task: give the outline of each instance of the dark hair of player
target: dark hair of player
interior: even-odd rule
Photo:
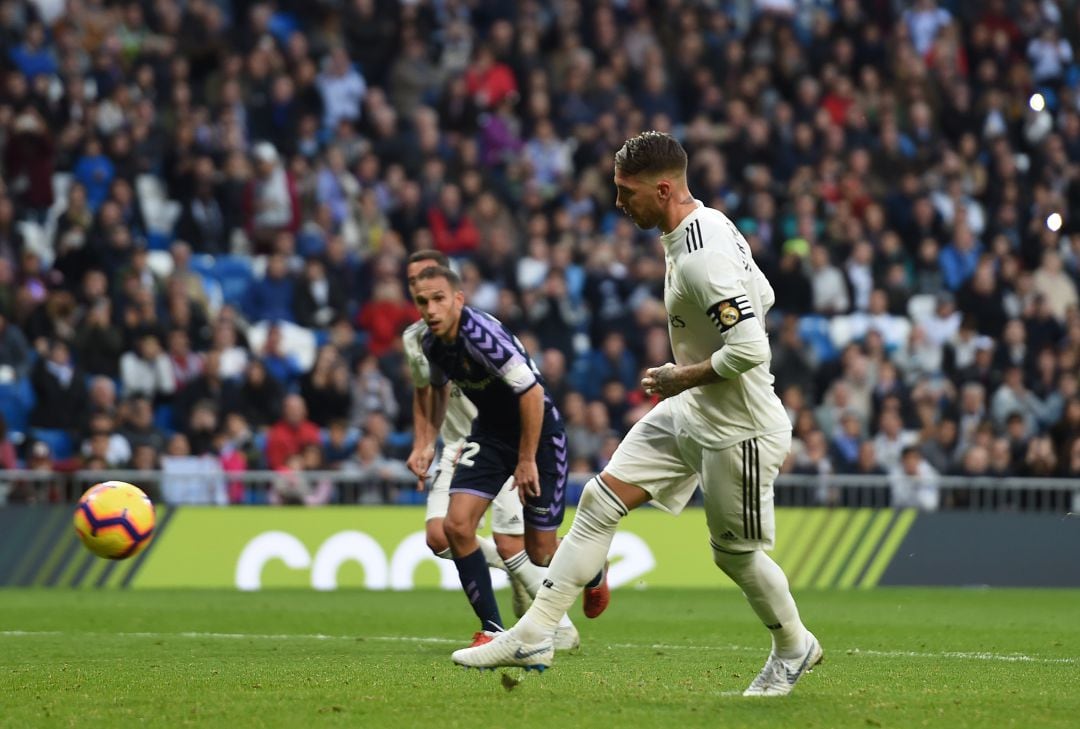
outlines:
[[[417,275],[416,280],[429,280],[441,278],[445,279],[450,285],[452,291],[457,291],[461,290],[462,286],[460,277],[450,268],[443,266],[430,266],[425,268]]]
[[[407,263],[410,264],[422,261],[432,261],[439,267],[449,268],[449,260],[447,256],[440,251],[432,249],[417,250],[409,256]]]
[[[668,134],[655,131],[647,131],[627,140],[615,156],[615,167],[624,175],[632,176],[640,174],[676,172],[685,173],[687,166],[687,155],[685,150],[675,138]]]

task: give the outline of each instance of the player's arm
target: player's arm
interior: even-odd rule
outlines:
[[[414,425],[414,440],[412,450],[406,462],[407,467],[418,477],[417,490],[423,490],[426,475],[434,458],[435,448],[439,427],[434,421],[435,409],[435,388],[432,384],[431,366],[423,349],[419,333],[410,329],[406,331],[403,340],[404,350],[409,366],[414,388],[413,409]],[[444,379],[440,372],[440,379]]]
[[[684,281],[691,295],[720,331],[722,344],[707,360],[687,365],[668,364],[647,370],[642,386],[647,393],[670,397],[690,388],[735,378],[769,359],[769,343],[765,330],[753,309],[745,289],[735,276],[726,275],[727,262],[719,259],[719,255],[701,251],[700,260],[683,268]]]
[[[523,499],[527,496],[539,496],[540,488],[536,457],[544,415],[544,389],[539,384],[539,380],[530,360],[519,352],[512,336],[502,327],[485,326],[483,331],[466,335],[466,345],[471,355],[485,366],[488,372],[498,378],[509,387],[519,399],[519,406],[521,430],[518,463],[514,473],[515,485],[519,490],[519,496]]]
[[[544,416],[544,389],[537,383],[519,396],[519,402],[521,429],[518,462],[514,475],[515,485],[520,491],[520,496],[540,496],[540,487],[536,458]]]
[[[413,401],[414,435],[413,448],[405,464],[418,478],[417,490],[423,490],[426,475],[434,458],[438,429],[434,427],[432,422],[434,399],[434,389],[430,384],[415,389]]]

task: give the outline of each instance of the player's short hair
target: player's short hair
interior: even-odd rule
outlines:
[[[628,139],[615,155],[615,167],[623,174],[632,176],[643,173],[686,172],[688,159],[685,149],[675,138],[666,133],[655,131],[646,131]]]
[[[460,277],[451,268],[444,266],[430,266],[423,269],[417,276],[417,281],[443,278],[450,284],[452,291],[457,291],[462,289],[462,283]]]
[[[407,264],[410,264],[422,261],[433,261],[437,266],[449,268],[449,260],[447,256],[440,251],[433,249],[423,249],[413,253],[408,257]]]

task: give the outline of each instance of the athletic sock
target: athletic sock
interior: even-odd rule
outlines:
[[[540,587],[547,570],[531,562],[526,551],[524,550],[505,560],[505,568],[510,575],[515,578],[524,586],[530,597],[535,597]]]
[[[440,558],[449,560],[453,560],[452,550],[448,547],[443,550],[435,554]]]
[[[502,622],[492,585],[489,569],[481,550],[477,549],[469,555],[454,559],[463,589],[475,613],[479,619],[483,630],[502,630]]]
[[[806,629],[800,619],[798,609],[790,592],[788,580],[779,565],[763,552],[730,553],[713,548],[714,561],[742,590],[752,608],[772,634],[774,651],[782,658],[802,657],[806,650]]]
[[[593,477],[585,487],[571,529],[556,551],[542,585],[526,615],[514,628],[525,642],[538,643],[552,633],[585,585],[602,570],[619,520],[629,512],[624,505],[597,477]]]

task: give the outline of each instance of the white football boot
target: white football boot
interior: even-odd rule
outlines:
[[[452,655],[453,662],[462,666],[483,669],[493,669],[497,667],[522,667],[528,670],[536,670],[541,673],[552,664],[555,656],[554,640],[550,636],[537,644],[525,644],[515,634],[512,629],[493,636],[491,641],[479,646],[457,650]]]
[[[578,631],[567,615],[565,614],[555,630],[553,641],[554,641],[554,648],[558,651],[563,651],[577,649],[581,646],[580,636]]]
[[[807,630],[807,647],[804,655],[798,658],[784,659],[772,652],[761,671],[748,688],[743,692],[743,696],[760,696],[767,697],[788,695],[803,674],[811,671],[823,658],[823,650],[815,636]]]

